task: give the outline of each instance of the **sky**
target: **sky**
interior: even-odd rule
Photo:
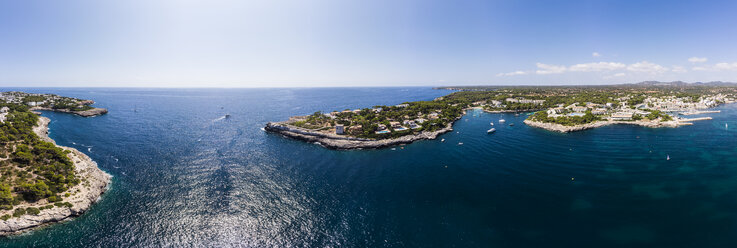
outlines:
[[[294,87],[490,85],[582,85],[628,83],[650,80],[669,81],[737,81],[737,1],[599,1],[553,0],[531,1],[420,0],[416,1],[386,0],[347,1],[343,0],[246,1],[210,0],[137,0],[115,1],[85,0],[48,1],[44,0],[0,0],[0,86],[55,87]]]

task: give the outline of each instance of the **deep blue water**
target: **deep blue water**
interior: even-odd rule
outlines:
[[[92,99],[111,113],[93,119],[58,113],[43,113],[51,119],[51,137],[60,144],[83,150],[114,176],[111,190],[88,213],[76,219],[22,235],[0,239],[0,246],[15,247],[39,246],[48,247],[246,246],[259,247],[670,247],[737,247],[737,105],[721,105],[722,114],[709,114],[714,120],[697,122],[692,126],[658,129],[628,126],[612,126],[564,135],[524,126],[524,116],[470,112],[455,124],[455,131],[442,136],[446,141],[422,141],[395,149],[335,151],[261,131],[265,122],[283,120],[292,115],[431,99],[450,92],[423,88],[198,89],[165,89],[49,88],[11,89]],[[487,136],[488,123],[502,118],[517,125],[496,125],[497,133]]]

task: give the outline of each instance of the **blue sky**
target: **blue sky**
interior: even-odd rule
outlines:
[[[129,0],[125,1],[71,0],[66,1],[0,0],[0,86],[199,87],[381,86],[436,85],[603,84],[636,82],[646,80],[721,81],[737,81],[737,1],[406,1],[319,1]]]

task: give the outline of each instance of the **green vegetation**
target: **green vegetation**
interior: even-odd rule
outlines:
[[[690,85],[681,83],[664,84],[660,83],[642,83],[644,84],[605,86],[580,86],[482,87],[465,87],[449,88],[458,91],[431,101],[408,102],[394,106],[378,106],[356,110],[333,111],[327,114],[316,112],[311,115],[294,118],[290,124],[315,131],[332,132],[337,125],[342,125],[345,134],[354,137],[376,139],[394,138],[424,131],[433,131],[443,128],[460,117],[464,109],[471,107],[480,107],[488,111],[507,111],[511,112],[538,111],[529,117],[532,120],[569,126],[579,125],[599,121],[618,113],[625,116],[617,119],[627,119],[626,114],[632,113],[632,120],[648,120],[671,121],[673,117],[658,109],[677,112],[680,107],[695,109],[696,103],[702,104],[697,108],[706,108],[705,101],[720,103],[728,98],[732,100],[737,92],[737,85],[727,86],[709,86],[701,84]],[[694,103],[690,105],[682,103]],[[680,105],[673,107],[676,103]]]
[[[649,119],[650,120],[654,120],[660,118],[661,118],[661,121],[669,121],[673,120],[672,116],[665,114],[660,111],[656,110],[653,110],[652,112],[645,117]]]
[[[316,112],[302,120],[292,123],[292,125],[315,130],[325,129],[339,124],[344,125],[348,133],[356,137],[377,139],[392,138],[423,131],[434,131],[444,127],[449,123],[459,117],[463,113],[463,108],[471,104],[465,100],[454,99],[452,104],[450,100],[442,101],[428,101],[408,102],[406,107],[390,106],[375,106],[374,109],[363,109],[356,112],[350,111],[334,112],[334,118],[329,117],[320,112]],[[417,123],[418,128],[409,128],[406,130],[400,131],[390,125],[391,122],[401,122],[404,120],[414,120],[417,119],[423,119],[423,123]],[[391,132],[383,134],[378,134],[374,131],[378,130],[379,125],[383,125]]]
[[[585,124],[600,120],[600,119],[592,114],[591,111],[587,111],[583,116],[563,116],[555,118],[548,117],[547,112],[543,111],[538,111],[529,117],[529,119],[536,121],[550,123],[554,123],[563,125],[567,126],[571,126]]]
[[[75,167],[67,155],[67,152],[51,143],[42,140],[33,132],[33,128],[38,122],[38,116],[30,112],[27,106],[19,104],[0,103],[0,107],[6,107],[10,109],[4,122],[0,124],[0,153],[4,159],[0,161],[0,209],[11,210],[14,206],[24,202],[36,202],[44,199],[50,202],[62,201],[61,194],[71,187],[81,182],[75,175]],[[34,208],[23,209],[19,208],[14,210],[13,217],[25,214],[36,214],[42,209]],[[32,98],[28,101],[38,101],[38,98]]]

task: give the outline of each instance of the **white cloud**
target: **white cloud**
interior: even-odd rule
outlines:
[[[592,55],[592,57],[599,57],[602,55],[597,52],[593,52]]]
[[[501,73],[500,73],[496,75],[497,77],[504,76],[511,76],[524,75],[528,73],[529,72],[521,71],[513,71],[515,72]]]
[[[733,63],[719,63],[714,66],[717,70],[737,70],[737,62]]]
[[[510,76],[534,74],[542,75],[553,74],[559,74],[573,72],[595,73],[598,72],[606,78],[622,77],[628,75],[646,73],[652,74],[673,73],[684,73],[690,71],[682,66],[674,66],[671,68],[646,61],[642,61],[632,64],[628,64],[617,62],[598,62],[575,64],[571,66],[536,63],[537,70],[530,70],[524,71],[520,70],[506,73],[500,73],[495,76]],[[737,70],[737,63],[721,63],[708,67],[694,67],[694,70]],[[632,72],[626,74],[624,72]]]
[[[538,70],[535,72],[538,74],[557,74],[565,72],[567,70],[565,66],[552,65],[540,63],[537,63]]]
[[[654,73],[662,73],[668,71],[669,69],[660,65],[652,63],[645,61],[641,61],[643,62],[638,62],[630,65],[626,67],[628,71],[639,72]]]
[[[673,66],[672,69],[673,72],[679,73],[683,73],[688,71],[687,69],[682,66]]]
[[[708,59],[705,57],[692,57],[688,59],[689,62],[694,63],[703,63],[707,61]]]
[[[618,73],[612,75],[608,75],[603,77],[605,79],[610,79],[618,77],[622,77],[626,76],[626,74],[622,72]]]
[[[718,63],[714,65],[708,65],[693,67],[692,70],[697,71],[737,71],[737,62],[731,63],[726,63],[722,62],[724,63]]]
[[[591,71],[609,71],[623,69],[627,66],[626,65],[621,63],[611,62],[600,62],[596,63],[592,63],[578,64],[570,66],[569,70],[572,71],[590,72]]]

